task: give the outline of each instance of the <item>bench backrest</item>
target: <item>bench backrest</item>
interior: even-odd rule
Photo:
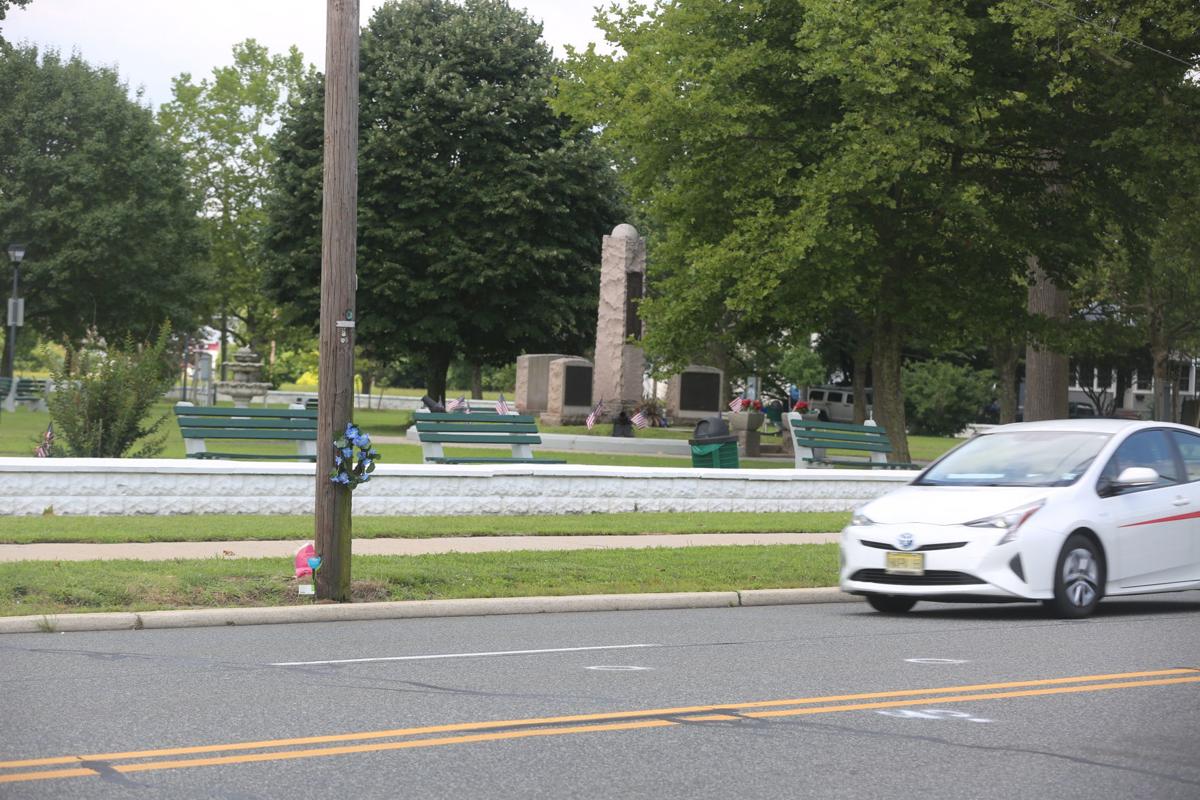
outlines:
[[[184,438],[269,439],[315,441],[317,437],[317,410],[207,407],[198,407],[177,405],[174,410]]]
[[[861,425],[801,419],[798,414],[791,414],[789,420],[796,446],[812,449],[831,449],[891,453],[893,448],[883,427],[876,425]]]
[[[474,412],[467,414],[461,413],[417,412],[414,416],[415,424],[419,439],[423,442],[455,443],[534,444],[541,443],[534,417],[527,415],[500,415],[493,413]]]

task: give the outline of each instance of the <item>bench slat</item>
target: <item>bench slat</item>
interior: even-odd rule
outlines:
[[[866,442],[828,441],[822,439],[813,439],[796,437],[796,444],[803,447],[838,450],[847,450],[891,453],[893,449],[889,443]]]
[[[181,428],[182,437],[186,439],[242,439],[308,441],[316,441],[318,432],[314,429],[310,430],[240,430],[193,428]]]
[[[491,413],[475,412],[468,414],[459,413],[419,412],[414,415],[414,419],[418,425],[425,422],[474,423],[484,422],[501,423],[517,423],[532,424],[536,422],[532,415],[503,415]]]
[[[429,423],[417,422],[417,429],[419,433],[446,433],[450,432],[463,433],[496,433],[501,432],[538,434],[536,423],[522,424],[500,425],[492,423],[475,423],[457,424]]]
[[[474,444],[527,444],[532,445],[541,443],[540,436],[536,435],[519,434],[507,435],[436,433],[422,433],[419,438],[422,443],[436,443],[465,445]]]
[[[243,429],[260,430],[277,429],[316,430],[317,422],[312,419],[264,419],[260,418],[246,419],[239,419],[235,418],[223,419],[208,417],[189,418],[179,417],[181,427],[185,426],[189,429]]]
[[[317,420],[318,410],[294,409],[243,408],[189,406],[180,406],[176,405],[173,412],[179,417],[199,416],[210,417],[234,417],[300,419],[308,419]]]

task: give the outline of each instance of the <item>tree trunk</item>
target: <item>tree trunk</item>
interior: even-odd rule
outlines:
[[[868,366],[870,358],[870,345],[866,342],[862,342],[855,348],[852,381],[854,388],[853,420],[855,424],[862,424],[867,418],[866,402]]]
[[[1032,343],[1026,348],[1026,384],[1024,421],[1032,421],[1067,418],[1068,414],[1068,388],[1069,362],[1066,355],[1041,348]],[[1052,282],[1038,264],[1037,258],[1032,256],[1028,260],[1033,280],[1028,291],[1028,309],[1031,315],[1045,317],[1052,325],[1067,319],[1069,293]]]
[[[471,395],[473,399],[482,399],[483,388],[482,387],[482,368],[480,364],[476,363],[470,363],[471,383]]]
[[[892,318],[881,315],[875,320],[872,367],[875,418],[886,430],[893,449],[890,461],[906,463],[911,461],[906,434],[906,421],[901,380],[902,368],[902,335]]]
[[[1171,394],[1172,383],[1169,368],[1169,349],[1160,342],[1151,342],[1151,352],[1153,363],[1153,419],[1160,421],[1172,421],[1174,416],[1171,400]]]
[[[992,343],[991,352],[998,379],[997,391],[999,406],[998,423],[1005,424],[1015,422],[1019,400],[1019,345],[1013,341]]]
[[[439,402],[446,403],[447,375],[450,363],[449,353],[442,351],[434,353],[430,353],[428,357],[426,377],[426,390],[428,395]]]
[[[372,390],[373,380],[373,371],[370,369],[364,369],[360,371],[360,375],[362,387],[362,393],[368,397],[368,408],[369,406],[369,398]]]
[[[220,342],[219,348],[220,370],[220,381],[227,381],[227,350],[228,328],[228,315],[226,311],[222,309],[221,319]]]

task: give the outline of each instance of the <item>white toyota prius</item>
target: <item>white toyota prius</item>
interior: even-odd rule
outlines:
[[[1200,429],[1167,423],[1100,419],[1072,419],[1004,425],[972,438],[931,464],[909,485],[860,507],[841,534],[841,589],[865,597],[874,609],[890,613],[908,612],[921,599],[948,602],[1041,601],[1061,617],[1087,617],[1103,597],[1200,589]]]

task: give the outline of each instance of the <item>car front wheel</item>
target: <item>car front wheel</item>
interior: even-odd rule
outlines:
[[[1076,534],[1068,538],[1058,558],[1054,584],[1054,598],[1045,602],[1046,606],[1059,618],[1083,618],[1092,614],[1103,595],[1104,567],[1097,544],[1085,536]]]
[[[906,613],[914,607],[917,602],[916,598],[901,596],[877,594],[869,594],[865,597],[870,606],[877,611],[890,614]]]

